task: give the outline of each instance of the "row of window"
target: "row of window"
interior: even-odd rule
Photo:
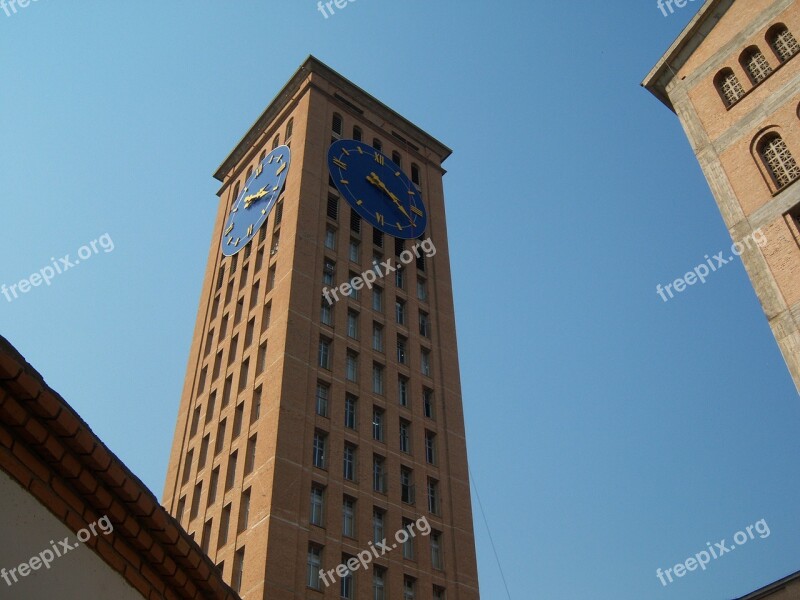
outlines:
[[[360,234],[362,226],[361,218],[351,208],[351,235],[348,248],[348,257],[351,262],[361,265],[361,245]],[[338,230],[333,224],[329,224],[326,230],[324,241],[325,248],[336,252]],[[410,255],[403,260],[410,262],[413,257],[412,251],[404,249],[406,240],[394,238],[394,252],[396,257],[400,257],[404,252]],[[395,282],[397,287],[405,289],[406,269],[403,264],[395,264]],[[334,206],[335,210],[328,210],[328,218],[332,221],[338,221],[338,198],[331,196],[328,201],[329,208]],[[383,233],[373,228],[373,245],[382,249],[384,242]],[[420,253],[415,260],[417,271],[423,274],[426,270],[425,255]],[[383,259],[381,252],[373,252],[371,265],[373,269],[377,268]]]
[[[323,546],[310,542],[308,548],[307,571],[307,586],[314,590],[322,590],[323,583],[330,585],[329,579],[335,576],[324,571],[322,565]],[[374,564],[371,568],[372,588],[371,595],[372,600],[387,600],[387,598],[401,598],[396,594],[388,594],[388,569]],[[356,573],[348,568],[344,576],[340,578],[340,598],[347,600],[354,600],[356,596]],[[402,600],[416,600],[419,585],[415,577],[408,575],[403,575]],[[432,561],[441,561],[441,538],[440,534],[436,541],[431,538],[431,553]],[[432,593],[433,600],[443,600],[447,597],[445,588],[433,584]],[[341,565],[346,565],[355,557],[345,554],[341,554]]]
[[[751,45],[740,54],[739,63],[749,77],[752,86],[757,86],[772,74],[773,68],[767,58],[757,45]],[[766,41],[773,51],[780,64],[785,63],[800,51],[800,46],[794,36],[784,24],[777,24],[769,29],[766,36]],[[746,93],[745,89],[732,69],[727,67],[718,72],[714,79],[715,85],[726,105],[730,107],[740,100]]]
[[[345,380],[355,383],[359,383],[359,352],[347,348],[345,363]],[[333,340],[321,336],[318,349],[318,363],[319,367],[328,371],[332,370],[332,350]],[[373,362],[372,371],[372,392],[379,395],[385,395],[385,366],[377,362]],[[420,347],[420,371],[423,376],[431,377],[432,371],[430,351],[424,347]],[[400,376],[398,385],[401,396],[406,393],[407,378]],[[407,350],[398,351],[399,356],[404,359],[403,364],[407,364]]]
[[[325,418],[329,417],[330,384],[320,381],[317,383],[315,407],[316,414]],[[424,418],[435,419],[434,395],[430,388],[422,387],[422,405]],[[400,406],[409,407],[410,403],[410,386],[408,378],[401,375],[398,378],[398,401]],[[373,439],[384,442],[383,433],[383,409],[373,406]],[[349,401],[354,412],[357,398],[347,393],[346,398],[346,408]],[[351,428],[356,429],[355,424]]]
[[[342,116],[338,113],[334,113],[332,117],[332,140],[342,139],[344,130],[344,122]],[[411,163],[411,181],[418,186],[420,185],[420,167],[415,163]],[[352,139],[359,141],[363,141],[363,130],[358,126],[353,126],[352,131]],[[402,167],[402,155],[396,150],[392,152],[392,161],[397,165]],[[374,137],[371,146],[379,152],[383,152],[383,145],[380,139]]]
[[[314,467],[324,470],[328,468],[328,433],[318,429],[314,434],[312,450],[312,463]],[[357,462],[358,446],[349,442],[344,442],[342,458],[343,477],[345,481],[357,482]],[[386,470],[386,458],[377,454],[373,454],[372,471],[372,483],[373,491],[383,494],[388,494],[388,478]],[[411,505],[416,504],[416,496],[413,469],[401,465],[400,470],[400,495],[402,502]],[[432,514],[439,514],[438,480],[428,477],[426,490],[428,509]]]
[[[344,411],[344,427],[356,431],[358,427],[358,398],[347,393],[345,400]],[[371,426],[373,440],[385,443],[385,412],[381,407],[373,406]],[[406,454],[412,455],[412,423],[407,419],[399,418],[399,450]],[[437,464],[436,432],[426,429],[424,436],[424,444],[426,463],[433,465]],[[328,389],[323,383],[318,385],[316,408],[317,413],[327,417]],[[319,456],[319,465],[316,460],[317,456],[315,453],[315,466],[326,467],[323,455]],[[345,452],[347,465],[347,449]],[[345,480],[353,478],[345,476]],[[349,472],[346,467],[345,472]]]

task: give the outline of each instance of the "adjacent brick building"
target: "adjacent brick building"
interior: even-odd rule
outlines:
[[[219,600],[240,599],[223,581],[216,568],[179,524],[159,505],[157,499],[94,434],[89,427],[4,338],[0,337],[0,497],[3,509],[0,515],[0,598],[23,598],[30,600],[89,598],[168,600],[188,599]]]
[[[677,114],[706,177],[732,238],[739,242],[759,231],[768,240],[762,248],[750,243],[741,257],[794,381],[800,391],[800,186],[797,182],[800,177],[800,63],[800,9],[796,0],[706,0],[698,13],[646,78],[643,85]]]
[[[247,600],[339,598],[476,600],[479,596],[442,177],[450,149],[314,58],[308,58],[217,170],[220,199],[162,502],[199,541],[235,589]],[[330,143],[343,138],[363,140],[393,159],[421,191],[429,216],[426,236],[435,244],[435,255],[416,258],[400,270],[331,305],[322,293],[388,260],[398,265],[398,256],[413,244],[385,235],[361,220],[338,193],[325,162]],[[291,164],[283,193],[250,243],[233,256],[222,256],[221,245],[225,223],[246,180],[269,152],[283,144],[291,147]],[[329,570],[424,516],[433,531],[374,560],[371,567],[326,587],[317,574],[320,569]]]

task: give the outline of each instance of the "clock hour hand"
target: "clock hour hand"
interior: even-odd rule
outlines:
[[[390,198],[404,215],[413,223],[413,221],[408,213],[402,205],[397,197],[389,190],[376,173],[372,172],[367,177],[367,181],[382,190],[385,194],[389,196]]]
[[[245,208],[249,208],[254,201],[259,199],[265,196],[269,193],[266,188],[267,187],[262,187],[259,191],[253,194],[246,196],[243,201],[245,205]]]

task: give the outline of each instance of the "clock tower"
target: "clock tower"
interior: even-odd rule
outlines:
[[[246,600],[341,598],[387,600],[477,600],[479,595],[442,179],[449,148],[314,58],[309,57],[218,168],[219,203],[162,502],[219,567],[224,577]]]

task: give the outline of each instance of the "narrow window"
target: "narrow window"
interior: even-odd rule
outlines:
[[[759,146],[759,152],[777,187],[781,188],[796,180],[800,175],[800,169],[783,139],[777,134],[771,134],[762,141]]]
[[[753,84],[757,84],[763,81],[772,73],[772,69],[765,57],[758,47],[752,46],[746,50],[742,55],[740,61],[742,65],[748,73]]]

